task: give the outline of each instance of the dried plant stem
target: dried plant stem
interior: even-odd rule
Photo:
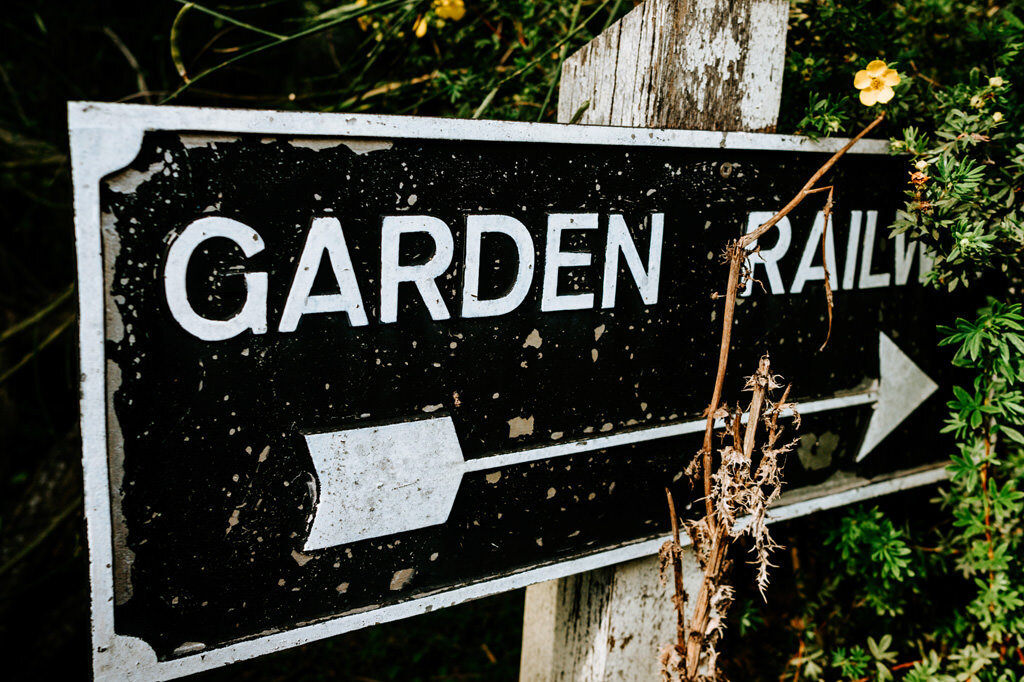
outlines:
[[[700,454],[706,513],[702,524],[703,540],[693,537],[692,526],[688,526],[694,546],[702,545],[708,550],[702,561],[703,578],[695,599],[693,614],[687,624],[684,613],[685,597],[682,586],[681,548],[676,513],[671,493],[667,491],[673,530],[672,565],[675,572],[676,593],[674,600],[678,615],[676,652],[683,656],[678,669],[687,681],[702,679],[700,668],[708,646],[709,628],[715,599],[721,600],[725,586],[722,579],[727,563],[725,558],[735,532],[729,509],[719,514],[715,507],[722,490],[720,481],[717,496],[712,491],[716,475],[712,470],[714,426],[719,414],[732,337],[736,303],[749,247],[812,194],[828,191],[825,226],[822,235],[824,261],[824,243],[827,233],[827,221],[833,206],[833,187],[814,187],[840,158],[884,120],[883,112],[824,163],[785,206],[768,221],[729,244],[726,253],[729,270],[724,306],[719,356],[713,393],[706,411],[706,426]],[[740,448],[740,415],[734,415],[732,425],[734,447],[730,451],[733,457],[742,455],[748,484],[751,458],[756,445],[758,426],[765,414],[768,434],[765,456],[773,458],[790,447],[774,448],[779,435],[777,417],[789,395],[788,386],[779,402],[768,403],[767,391],[777,386],[770,374],[769,360],[766,356],[761,359],[757,373],[747,381],[752,394]],[[773,545],[766,531],[757,543],[763,575],[758,578],[762,591],[767,582],[767,553]],[[825,272],[830,336],[832,317],[832,295],[827,268]],[[758,508],[763,525],[764,509],[777,493],[780,484],[775,471],[776,490],[769,499],[761,496]],[[713,679],[715,675],[713,656],[709,656],[707,674]],[[761,466],[754,478],[762,476]],[[758,478],[754,485],[760,485],[764,480]]]
[[[681,560],[681,541],[678,517],[676,513],[674,502],[670,489],[666,487],[665,491],[670,512],[673,539],[672,564],[674,579],[674,602],[677,614],[677,640],[681,643],[687,641],[685,610],[686,595],[684,587]]]
[[[755,230],[740,238],[739,242],[744,249],[748,247],[768,230],[800,204],[806,196],[819,190],[813,190],[814,186],[834,165],[844,155],[859,141],[873,130],[883,121],[885,116],[884,111],[854,137],[849,140],[844,146],[837,151],[817,170],[788,204],[770,219]]]
[[[729,273],[723,319],[723,329],[721,337],[720,350],[715,384],[711,401],[707,409],[707,419],[702,449],[705,510],[707,516],[712,518],[714,509],[711,494],[712,441],[716,413],[720,404],[729,352],[735,307],[743,261],[746,254],[745,248],[738,248],[737,242],[728,246]]]
[[[713,531],[711,548],[708,560],[704,568],[704,577],[697,595],[695,607],[685,648],[686,680],[693,680],[697,678],[701,662],[706,630],[711,613],[711,599],[717,586],[717,577],[721,574],[728,544],[728,540],[723,533]]]
[[[712,515],[708,520],[712,530],[712,544],[708,560],[704,568],[704,578],[697,596],[694,613],[689,628],[689,636],[686,641],[686,679],[696,679],[699,672],[705,635],[711,613],[711,598],[714,592],[718,588],[726,553],[730,542],[730,535],[721,528],[721,523]],[[753,378],[753,390],[743,442],[743,454],[749,460],[753,451],[757,429],[765,402],[766,395],[771,379],[768,357],[763,357],[760,362],[757,374]],[[710,476],[705,476],[705,481],[709,480]],[[681,576],[676,580],[681,583]]]
[[[743,455],[749,459],[752,455],[755,443],[756,429],[760,420],[762,408],[764,404],[766,390],[770,379],[770,368],[767,356],[760,360],[758,371],[754,378],[753,392],[750,406],[748,412],[748,420],[743,445]]]
[[[725,300],[719,359],[712,398],[707,411],[707,420],[702,450],[704,471],[705,511],[710,515],[713,511],[709,497],[711,468],[712,438],[716,413],[720,404],[731,341],[731,334],[742,266],[747,256],[747,248],[793,210],[809,195],[816,192],[814,186],[854,144],[867,135],[885,119],[882,113],[831,157],[816,171],[789,203],[770,219],[755,230],[742,236],[727,247],[727,257],[730,268]]]
[[[830,340],[833,322],[833,293],[830,280],[831,275],[828,269],[828,260],[826,255],[827,238],[829,226],[829,221],[833,208],[834,186],[829,186],[827,200],[824,208],[822,212],[823,218],[823,229],[821,239],[821,254],[823,267],[824,281],[824,287],[826,298],[828,317],[828,328],[826,338],[819,350],[820,353],[825,348]]]

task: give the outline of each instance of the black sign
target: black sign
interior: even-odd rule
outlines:
[[[683,470],[699,448],[718,352],[724,245],[780,208],[839,144],[783,137],[482,122],[73,104],[71,109],[82,310],[83,426],[93,572],[97,674],[171,677],[343,631],[653,552],[669,529],[663,487],[699,508]],[[802,405],[800,445],[785,464],[786,487],[814,499],[838,479],[861,497],[936,479],[936,470],[876,482],[943,459],[943,452],[907,432],[928,432],[939,408],[932,294],[917,281],[930,260],[913,242],[886,238],[906,181],[905,160],[885,156],[883,143],[866,141],[825,178],[837,191],[824,251],[835,294],[835,324],[828,348],[818,351],[826,333],[821,202],[811,197],[767,235],[751,262],[755,278],[739,302],[726,398],[741,400],[743,380],[766,350]]]

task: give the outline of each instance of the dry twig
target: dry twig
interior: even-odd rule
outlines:
[[[670,560],[676,575],[675,606],[678,614],[677,642],[662,653],[663,677],[693,682],[716,679],[716,644],[722,632],[724,615],[732,597],[732,589],[723,579],[728,570],[727,551],[732,541],[744,532],[752,536],[758,569],[757,584],[763,596],[768,583],[769,553],[777,547],[767,531],[767,509],[781,492],[781,457],[795,445],[795,441],[778,445],[782,429],[777,425],[780,413],[792,411],[799,427],[799,416],[788,399],[790,389],[787,385],[780,400],[773,402],[769,393],[782,385],[778,377],[772,375],[768,355],[762,357],[757,372],[747,379],[746,389],[753,393],[747,413],[731,413],[720,406],[728,361],[737,297],[751,245],[812,194],[828,191],[822,235],[823,264],[829,219],[833,205],[833,187],[814,187],[844,154],[884,120],[881,114],[825,162],[786,205],[768,221],[728,245],[725,258],[729,265],[718,363],[712,397],[705,413],[706,423],[703,447],[687,470],[691,475],[699,473],[703,479],[705,514],[702,519],[684,524],[701,566],[703,577],[688,624],[684,614],[686,596],[682,589],[679,524],[671,494],[667,491],[674,536],[662,550],[663,567]],[[720,468],[713,470],[713,433],[717,419],[725,419],[733,442],[720,450]],[[825,288],[829,325],[823,349],[831,336],[833,299],[827,263],[825,267]],[[766,430],[756,469],[753,463],[761,422]],[[743,416],[747,417],[745,430],[741,429]]]

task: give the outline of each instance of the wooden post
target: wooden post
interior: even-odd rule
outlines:
[[[785,40],[789,6],[784,0],[647,0],[564,62],[561,76],[558,118],[564,122],[570,120],[584,102],[590,103],[579,123],[601,125],[734,131],[773,132],[777,121],[784,64]]]
[[[561,74],[558,119],[566,123],[587,103],[580,124],[736,131],[775,131],[780,104],[789,0],[648,0],[564,62]],[[520,674],[520,682],[578,681],[601,682],[660,679],[659,655],[665,646],[675,642],[675,614],[671,603],[672,581],[660,584],[657,556],[533,586],[527,589]],[[691,551],[685,555],[687,593],[694,596],[700,579],[699,568]]]

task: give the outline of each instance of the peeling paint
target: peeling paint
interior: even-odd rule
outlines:
[[[392,149],[393,141],[385,140],[345,138],[309,137],[311,138],[293,138],[287,141],[291,146],[319,151],[345,146],[358,155],[368,154],[375,151]]]
[[[839,445],[839,437],[835,433],[826,432],[819,437],[814,433],[805,433],[800,435],[797,453],[802,466],[809,471],[827,469],[832,465],[834,452]]]
[[[105,289],[105,330],[106,338],[116,344],[123,340],[125,332],[124,322],[120,310],[120,304],[124,303],[123,297],[115,297],[111,291],[115,278],[115,269],[117,260],[121,252],[121,241],[116,228],[115,216],[105,211],[101,216],[101,232],[103,243],[103,255],[104,275],[106,284]]]
[[[291,552],[291,556],[296,562],[300,567],[305,565],[315,557],[311,555],[301,553],[294,550]]]
[[[115,604],[120,605],[128,602],[133,594],[131,579],[131,571],[135,555],[128,545],[128,527],[121,505],[124,495],[124,456],[123,439],[118,420],[114,411],[114,397],[122,382],[121,369],[115,362],[107,360],[108,448],[108,464],[110,475],[110,487],[114,492],[111,509],[113,545]]]
[[[237,508],[232,511],[230,518],[228,520],[228,525],[225,534],[230,533],[233,528],[239,523],[240,509]]]
[[[241,139],[239,136],[233,135],[199,134],[186,134],[179,135],[179,139],[184,147],[188,150],[200,148],[207,148],[214,147],[218,144],[226,144],[236,142]]]
[[[390,583],[389,589],[393,591],[399,591],[406,587],[412,580],[416,572],[414,568],[406,568],[395,572]]]
[[[517,417],[508,420],[509,430],[509,438],[514,438],[526,435],[532,435],[534,430],[534,418],[531,414],[529,418]]]
[[[541,335],[537,329],[534,329],[527,337],[523,344],[523,348],[531,347],[540,349],[542,342]]]
[[[132,194],[144,183],[165,170],[166,166],[166,162],[162,159],[152,163],[144,172],[129,168],[114,176],[107,181],[107,186],[112,190],[124,194]]]
[[[174,649],[174,655],[184,655],[197,653],[206,649],[206,644],[199,642],[185,642]]]

